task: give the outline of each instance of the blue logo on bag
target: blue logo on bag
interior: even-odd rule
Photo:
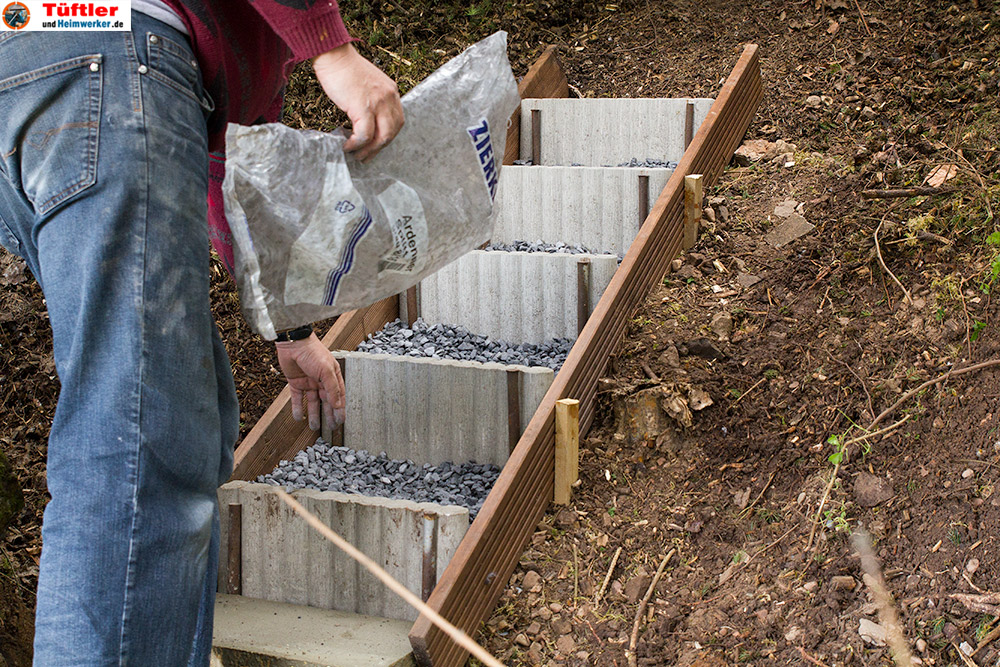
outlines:
[[[335,209],[338,213],[344,214],[354,210],[356,207],[351,201],[347,200],[343,200],[338,202]]]
[[[479,125],[467,129],[479,158],[481,168],[492,200],[495,198],[498,180],[498,174],[488,121],[484,118]]]
[[[351,271],[355,257],[355,252],[357,245],[370,228],[373,223],[369,209],[365,206],[357,227],[351,236],[342,254],[340,265],[328,274],[325,304],[329,306],[333,305],[341,279]]]

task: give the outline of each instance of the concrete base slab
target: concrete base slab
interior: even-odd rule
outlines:
[[[410,667],[415,665],[408,638],[411,622],[388,619],[220,594],[216,599],[212,667]]]
[[[518,240],[530,242],[540,240],[551,243],[562,242],[571,245],[582,245],[596,252],[624,255],[634,240],[642,223],[674,170],[666,169],[524,166],[509,165],[503,167],[500,177],[492,242],[508,243]]]
[[[669,99],[665,98],[601,99],[524,99],[521,106],[521,157],[532,156],[532,117],[540,119],[541,165],[617,166],[634,158],[642,161],[650,158],[678,162],[685,151],[686,108],[690,101],[694,108],[692,132],[696,133],[715,100],[709,99]]]

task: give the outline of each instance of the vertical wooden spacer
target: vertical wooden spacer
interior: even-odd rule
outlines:
[[[344,428],[343,424],[336,425],[330,424],[326,418],[325,414],[321,414],[321,427],[320,436],[328,443],[333,446],[344,446]],[[336,359],[340,368],[342,378],[345,380],[345,386],[347,381],[346,374],[346,359],[342,357]]]
[[[578,270],[577,303],[578,334],[583,331],[591,312],[591,303],[590,297],[592,281],[592,266],[590,258],[585,257],[579,259],[577,264]]]
[[[539,109],[533,109],[531,112],[531,156],[532,164],[536,166],[541,165],[541,122]]]
[[[227,579],[226,584],[226,593],[234,595],[242,595],[242,555],[241,551],[242,541],[242,504],[228,504],[228,511]]]
[[[513,451],[521,437],[521,413],[520,406],[521,402],[520,391],[520,378],[521,374],[519,370],[509,369],[507,372],[507,389],[508,421],[509,451]]]
[[[684,207],[684,216],[685,220],[682,247],[684,251],[690,250],[696,243],[702,216],[703,196],[703,177],[699,174],[685,176]]]
[[[418,285],[414,285],[405,292],[406,312],[407,315],[406,320],[408,327],[412,328],[413,325],[420,316],[419,302],[418,297]]]
[[[694,104],[691,102],[687,102],[685,116],[685,151],[692,141],[694,133]]]
[[[638,209],[640,226],[645,220],[649,213],[649,175],[640,175],[638,186]]]
[[[575,399],[562,399],[556,402],[555,411],[555,470],[554,503],[563,505],[570,504],[572,489],[578,478],[579,442],[579,401]]]
[[[421,599],[426,602],[437,583],[438,516],[438,515],[426,512],[423,516],[422,529],[423,537],[422,572],[422,582]]]

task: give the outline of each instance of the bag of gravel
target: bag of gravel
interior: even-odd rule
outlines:
[[[276,123],[249,127],[230,124],[227,131],[227,166],[223,188],[227,218],[232,228],[237,276],[243,313],[256,333],[273,340],[277,331],[299,326],[370,304],[405,290],[458,257],[486,242],[491,237],[493,204],[505,145],[507,122],[520,100],[506,53],[506,32],[498,32],[474,45],[429,76],[402,98],[406,122],[398,137],[367,163],[362,163],[341,149],[348,135],[341,129],[331,133],[295,130]]]

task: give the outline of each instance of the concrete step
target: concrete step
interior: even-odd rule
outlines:
[[[635,158],[641,161],[649,158],[678,162],[684,153],[687,104],[692,102],[694,111],[692,131],[696,133],[714,101],[710,99],[678,99],[656,98],[616,99],[525,99],[521,106],[521,157],[532,156],[532,112],[537,110],[540,123],[541,165],[616,166]]]
[[[516,402],[519,417],[514,440],[520,436],[553,380],[555,374],[549,368],[352,352],[336,352],[344,361],[347,403],[343,445],[350,448],[387,453],[390,458],[413,460],[416,464],[473,461],[503,466],[509,456],[511,438],[509,412],[512,397]]]
[[[503,167],[500,177],[493,234],[491,240],[495,243],[508,243],[518,240],[581,245],[596,252],[624,255],[636,236],[651,207],[672,173],[672,169],[531,166],[507,165]]]
[[[541,343],[554,338],[576,338],[580,324],[580,301],[584,300],[588,317],[619,266],[616,255],[600,255],[481,251],[469,252],[420,283],[420,310],[424,321],[463,326],[476,333],[511,342]],[[580,262],[589,262],[589,280],[581,280]]]
[[[244,597],[409,621],[416,620],[417,612],[376,578],[311,527],[278,498],[274,485],[235,481],[220,487],[218,494],[223,519],[220,544],[220,591],[226,590],[229,573],[229,506],[241,506],[240,580]],[[367,554],[418,597],[426,598],[454,554],[469,525],[469,513],[466,508],[300,488],[291,495],[345,539]]]
[[[410,622],[318,609],[310,607],[258,600],[247,597],[219,594],[216,601],[212,667],[411,667],[415,665],[407,636],[411,626]]]

